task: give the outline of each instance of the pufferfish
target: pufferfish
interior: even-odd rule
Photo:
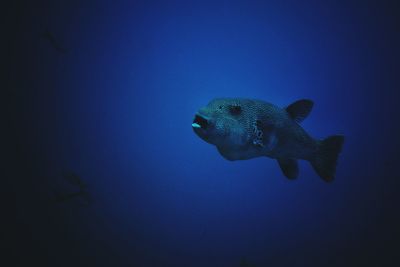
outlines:
[[[328,182],[333,180],[335,175],[338,156],[341,151],[344,140],[344,135],[334,135],[321,140],[313,138],[299,124],[309,115],[314,103],[310,100],[304,99],[296,101],[285,108],[281,108],[270,103],[258,100],[239,98],[218,98],[209,102],[207,106],[200,108],[196,114],[192,126],[193,130],[201,139],[215,146],[221,155],[226,159],[231,161],[248,159],[265,156],[276,159],[284,175],[291,180],[298,177],[298,159],[306,160],[310,162],[316,172],[323,180]]]

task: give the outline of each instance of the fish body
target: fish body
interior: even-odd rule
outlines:
[[[195,133],[205,141],[216,146],[220,154],[225,158],[232,161],[237,160],[244,160],[259,157],[266,156],[277,160],[285,176],[291,179],[298,177],[298,170],[297,159],[309,160],[319,176],[326,181],[334,180],[337,158],[345,138],[340,135],[331,136],[323,140],[314,139],[301,127],[300,122],[306,118],[312,109],[313,102],[305,99],[297,101],[284,109],[270,103],[258,100],[239,98],[218,98],[213,100],[206,106],[202,108],[196,113],[192,126]]]

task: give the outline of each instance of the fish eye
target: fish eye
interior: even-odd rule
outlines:
[[[219,109],[222,109],[222,106],[220,104]]]
[[[237,105],[231,105],[229,108],[230,113],[233,115],[239,115],[242,111],[242,110],[241,106]]]

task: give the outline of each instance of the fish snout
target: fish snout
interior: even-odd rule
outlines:
[[[205,116],[201,114],[197,113],[193,121],[192,126],[195,129],[201,129],[206,130],[210,125],[210,119]]]

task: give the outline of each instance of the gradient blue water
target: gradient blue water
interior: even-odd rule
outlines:
[[[18,190],[21,195],[41,192],[48,195],[62,170],[72,170],[86,180],[93,196],[93,203],[84,207],[77,201],[43,209],[20,197],[18,213],[32,239],[29,244],[39,244],[38,252],[31,257],[51,266],[238,266],[243,257],[257,266],[354,266],[370,263],[375,264],[394,255],[384,244],[395,240],[394,226],[399,214],[392,210],[395,192],[391,177],[392,149],[390,140],[398,131],[389,114],[395,111],[395,102],[394,55],[389,50],[397,46],[390,27],[396,19],[389,6],[347,2],[226,1],[199,2],[183,1],[114,2],[98,1],[94,3],[57,3],[29,6],[25,23],[29,28],[19,39],[29,40],[30,45],[23,41],[14,48],[22,54],[19,64],[14,64],[15,83],[20,83],[16,98],[24,109],[22,122],[36,177],[46,177],[38,186],[35,180],[30,182],[33,193],[27,188]],[[283,107],[301,98],[311,98],[315,103],[312,113],[302,124],[313,137],[321,138],[340,133],[347,137],[339,162],[336,180],[329,184],[323,182],[306,162],[300,162],[300,176],[295,182],[285,179],[275,161],[267,158],[233,162],[224,160],[214,148],[197,137],[190,128],[194,113],[214,97],[244,97],[261,99]],[[66,55],[57,53],[49,43],[37,36],[43,28],[49,28],[69,51]],[[23,66],[23,53],[29,54],[29,66]],[[33,77],[22,80],[17,77],[29,73]]]

